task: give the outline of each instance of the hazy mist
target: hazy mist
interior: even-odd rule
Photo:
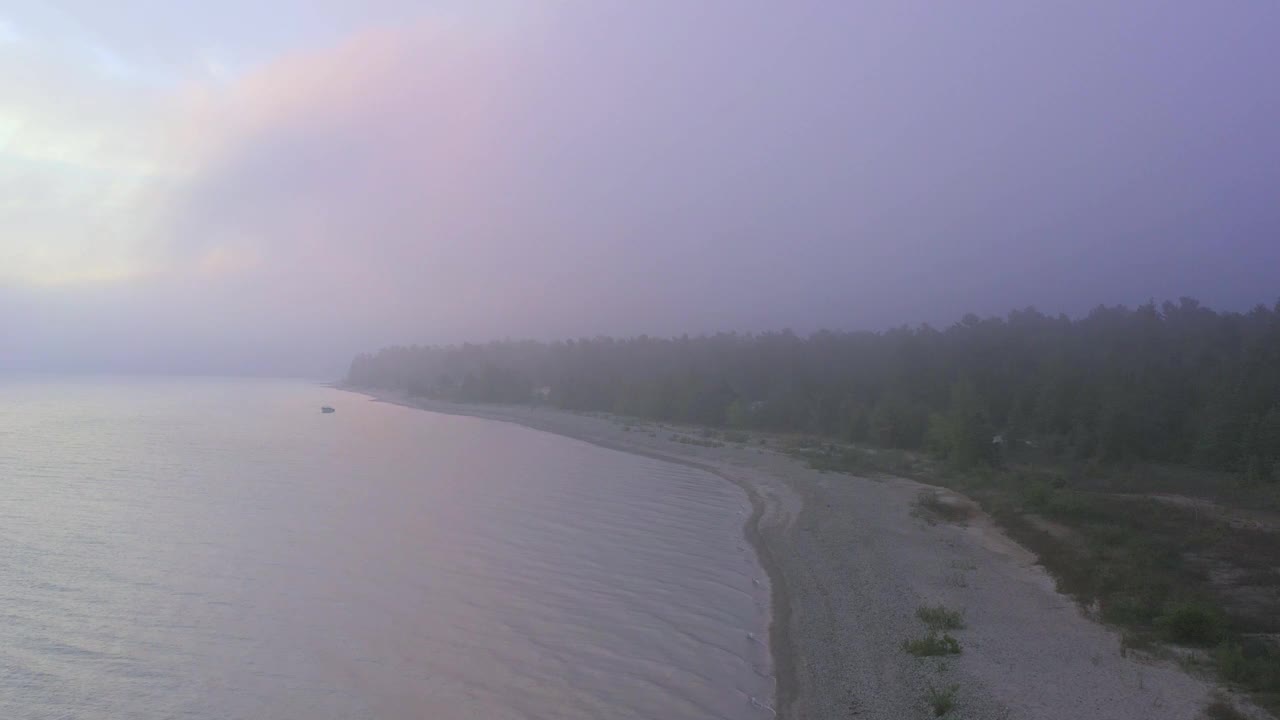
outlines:
[[[0,369],[282,373],[337,377],[355,352],[394,343],[781,328],[876,328],[1033,306],[1047,312],[1079,313],[1094,305],[1193,295],[1219,309],[1242,309],[1280,297],[1280,84],[1275,81],[1280,4],[1269,2],[910,3],[600,2],[227,2],[174,10],[172,2],[0,2]]]

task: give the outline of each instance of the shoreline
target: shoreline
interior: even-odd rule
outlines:
[[[783,577],[768,545],[762,537],[760,523],[766,509],[766,502],[754,485],[717,467],[688,458],[638,448],[582,435],[550,430],[535,423],[503,418],[484,411],[484,407],[413,400],[334,384],[333,388],[368,396],[373,402],[384,402],[418,410],[519,424],[524,427],[581,441],[607,449],[689,467],[711,474],[741,489],[746,495],[752,507],[752,514],[743,522],[742,531],[744,538],[752,548],[761,567],[770,580],[770,620],[768,624],[769,648],[771,654],[775,685],[772,708],[776,717],[785,718],[796,693],[793,649],[787,629],[790,619],[790,604]]]
[[[742,530],[770,581],[769,641],[775,676],[774,708],[779,718],[878,717],[928,717],[926,694],[941,686],[956,695],[956,717],[989,717],[1032,720],[1197,718],[1212,696],[1213,685],[1166,663],[1124,652],[1118,633],[1087,618],[1074,603],[1060,593],[1032,555],[981,517],[966,525],[930,524],[914,514],[913,501],[925,485],[899,478],[873,479],[821,473],[766,447],[689,442],[686,429],[615,418],[583,415],[537,406],[467,405],[350,387],[337,388],[380,401],[433,412],[509,422],[628,453],[697,468],[734,484],[746,493],[753,509]],[[956,632],[964,653],[946,658],[915,658],[902,651],[902,641],[924,633],[913,611],[926,604],[942,604],[962,610],[968,627]]]

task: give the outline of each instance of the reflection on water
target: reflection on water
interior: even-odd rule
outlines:
[[[773,680],[764,638],[768,586],[740,532],[749,506],[741,491],[703,472],[610,451],[511,425],[414,411],[299,382],[223,380],[8,379],[0,388],[0,717],[260,719],[439,718],[767,718]]]

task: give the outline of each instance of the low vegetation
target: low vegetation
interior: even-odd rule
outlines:
[[[1219,516],[1138,494],[1108,492],[1094,487],[1086,477],[1034,467],[1004,467],[979,471],[941,473],[932,478],[976,498],[1013,537],[1034,551],[1062,589],[1105,620],[1125,630],[1127,648],[1153,647],[1153,640],[1210,650],[1206,657],[1223,681],[1254,693],[1256,701],[1273,710],[1280,709],[1280,651],[1267,636],[1280,630],[1276,599],[1280,594],[1280,577],[1271,569],[1280,563],[1280,542],[1273,532],[1233,525]]]
[[[956,698],[960,686],[954,683],[941,688],[930,685],[926,691],[926,701],[931,711],[935,717],[944,717],[956,707]]]
[[[1273,643],[1255,639],[1227,640],[1216,648],[1214,656],[1220,675],[1229,682],[1243,689],[1260,694],[1264,705],[1273,710],[1280,709],[1280,655]]]
[[[673,442],[688,445],[714,448],[719,447],[723,447],[725,443],[710,439],[696,438],[677,434],[673,434],[668,438]]]
[[[1192,602],[1181,602],[1171,606],[1155,619],[1155,623],[1161,632],[1165,640],[1182,645],[1205,646],[1213,645],[1222,641],[1227,631],[1225,620],[1220,611],[1204,603]]]
[[[1226,683],[1252,693],[1255,701],[1274,712],[1280,711],[1280,649],[1274,640],[1280,628],[1280,533],[1254,520],[1264,487],[1248,485],[1248,480],[1201,472],[1198,480],[1182,470],[1133,464],[1128,467],[1009,458],[997,465],[965,468],[923,457],[913,463],[914,472],[895,471],[875,464],[879,452],[848,452],[833,444],[808,450],[813,466],[839,466],[847,458],[857,458],[858,466],[848,472],[863,476],[893,473],[956,490],[978,502],[1014,539],[1035,552],[1061,589],[1105,621],[1123,629],[1125,651],[1160,652],[1159,642],[1203,650],[1197,655]],[[931,490],[920,493],[911,512],[931,522],[963,520],[952,512],[964,506],[941,502],[941,493]],[[1186,495],[1165,496],[1151,490],[1177,488]],[[954,580],[958,586],[966,583],[962,575]]]
[[[793,439],[784,449],[793,456],[804,461],[815,470],[847,473],[858,476],[871,477],[886,475],[898,475],[907,476],[926,470],[928,464],[910,452],[894,449],[870,449],[835,443],[818,443],[804,437]]]
[[[1248,720],[1247,716],[1242,713],[1229,701],[1220,697],[1214,699],[1206,708],[1204,714],[1206,720]]]
[[[942,633],[931,631],[923,637],[904,641],[903,646],[904,651],[915,657],[941,657],[960,654],[962,650],[958,640],[948,633]]]
[[[940,605],[932,606],[924,605],[917,609],[916,615],[932,632],[940,632],[952,630],[959,630],[965,627],[963,616],[959,611],[952,610]]]

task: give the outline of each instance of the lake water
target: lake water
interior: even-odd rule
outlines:
[[[612,718],[768,718],[773,683],[767,646],[768,583],[740,532],[750,507],[742,491],[709,474],[507,424],[410,410],[304,382],[212,379],[76,379],[0,378],[0,718],[266,720]]]

